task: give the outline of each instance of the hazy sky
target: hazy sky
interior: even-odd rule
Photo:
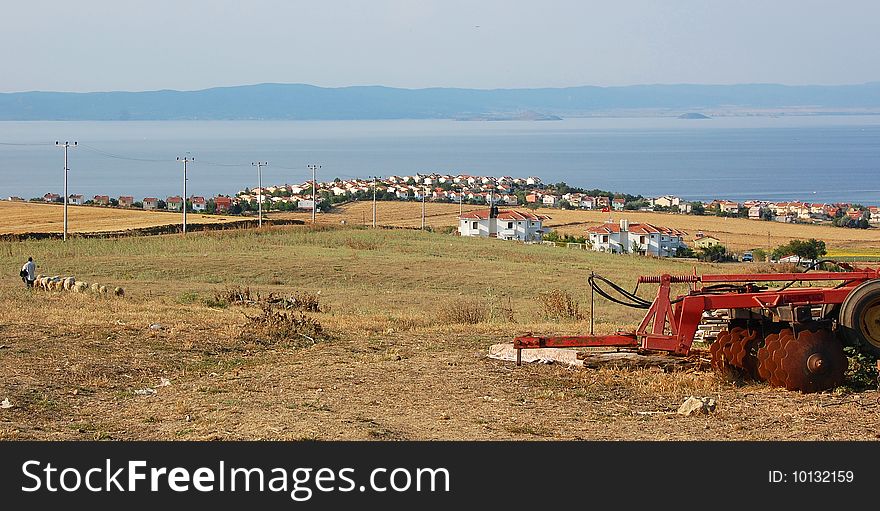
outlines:
[[[485,88],[662,83],[729,83],[842,84],[880,80],[880,3],[875,0],[608,0],[598,1],[576,0],[309,0],[83,0],[67,2],[5,0],[0,17],[0,91],[48,90],[81,91],[179,89],[186,90],[264,82],[307,83],[323,86],[382,85],[412,88],[436,86]]]

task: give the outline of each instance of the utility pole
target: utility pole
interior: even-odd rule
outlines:
[[[186,234],[187,224],[187,209],[186,205],[187,197],[187,164],[195,159],[187,156],[182,158],[177,156],[177,161],[183,162],[183,167],[184,171],[183,176],[183,194],[182,201],[183,223],[183,234]]]
[[[312,223],[315,224],[316,222],[317,195],[316,180],[316,173],[317,169],[321,168],[321,165],[309,164],[308,167],[312,172],[312,198],[313,202],[312,215]]]
[[[262,218],[263,190],[262,183],[261,170],[262,166],[267,166],[269,162],[261,162],[252,162],[252,166],[256,166],[258,169],[258,185],[259,189],[258,198],[258,227],[262,227]]]
[[[425,208],[426,200],[427,190],[426,186],[423,190],[422,204],[421,213],[421,229],[424,230],[426,226]]]
[[[373,228],[377,228],[377,204],[376,200],[377,182],[377,178],[378,177],[374,176],[373,191],[373,199],[372,220],[372,224]]]
[[[67,241],[68,227],[68,201],[69,197],[68,192],[68,173],[69,169],[68,162],[68,149],[71,145],[67,140],[62,144],[57,141],[56,140],[55,145],[64,148],[64,179],[63,192],[64,196],[63,201],[64,205],[63,212],[63,241]],[[75,140],[72,145],[75,147],[77,143]]]
[[[464,187],[462,187],[460,192],[459,199],[459,217],[461,217],[463,213],[463,203]]]

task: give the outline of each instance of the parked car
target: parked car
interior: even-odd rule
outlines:
[[[746,251],[748,252],[744,252],[741,258],[742,263],[743,262],[753,262],[753,256],[752,252]]]

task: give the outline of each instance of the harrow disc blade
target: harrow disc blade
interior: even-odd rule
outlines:
[[[789,390],[798,390],[805,393],[819,392],[833,388],[843,383],[848,362],[841,343],[828,329],[822,329],[815,332],[803,331],[798,334],[797,339],[792,339],[783,346],[783,356],[780,363],[780,368],[784,371],[783,386]]]
[[[734,376],[741,376],[756,377],[758,365],[755,355],[757,344],[757,332],[748,330],[740,327],[736,327],[728,331],[721,331],[716,340],[710,347],[710,353],[713,367],[719,372]]]

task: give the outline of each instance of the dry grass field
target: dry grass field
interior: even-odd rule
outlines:
[[[70,233],[82,233],[120,231],[182,223],[181,212],[148,211],[84,206],[68,206],[68,228]],[[46,204],[23,202],[0,201],[0,234],[43,233],[61,233],[63,229],[63,206],[56,204]],[[241,221],[240,217],[229,217],[188,213],[187,218],[188,223],[220,223]]]
[[[546,225],[562,233],[578,236],[584,236],[588,227],[600,225],[610,218],[616,222],[623,218],[629,219],[630,223],[643,222],[680,229],[688,233],[687,241],[692,245],[694,234],[700,230],[721,240],[729,250],[740,253],[745,250],[774,248],[795,239],[817,238],[826,242],[829,253],[846,254],[850,253],[880,255],[880,231],[876,228],[864,230],[839,228],[823,225],[788,224],[744,219],[645,212],[620,212],[604,213],[600,211],[566,210],[540,208],[536,212],[551,217]],[[421,226],[421,202],[378,202],[378,224],[383,226],[416,227]],[[320,221],[337,224],[344,220],[350,225],[372,225],[372,202],[355,202],[338,207],[334,212],[320,215]],[[457,225],[459,206],[455,204],[428,202],[426,206],[426,224],[434,229]],[[310,219],[310,214],[284,213],[277,216],[305,219]],[[478,206],[464,205],[463,210],[486,209]]]
[[[111,239],[36,240],[0,243],[0,400],[8,399],[12,407],[0,409],[0,439],[544,439],[876,439],[877,391],[845,389],[805,396],[757,383],[733,383],[702,369],[665,373],[659,370],[573,369],[550,365],[515,365],[485,357],[489,346],[525,332],[578,333],[589,331],[587,274],[593,270],[631,287],[637,274],[688,273],[694,263],[597,253],[409,230],[376,230],[350,227],[298,226]],[[25,290],[16,272],[27,256],[34,256],[40,274],[74,275],[81,280],[126,288],[125,297]],[[251,298],[305,293],[320,300],[320,312],[289,313],[295,324],[262,320],[259,306],[227,304],[223,297],[233,285],[249,289]],[[596,332],[636,327],[641,312],[596,300]],[[581,318],[547,319],[539,294],[556,288],[579,301]],[[685,417],[673,413],[688,395],[716,398],[719,407],[709,416]],[[698,272],[737,270],[737,265],[698,265]],[[655,290],[643,285],[646,298]]]

